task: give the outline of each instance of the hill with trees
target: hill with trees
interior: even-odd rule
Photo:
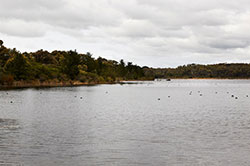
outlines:
[[[132,64],[132,62],[125,63],[122,59],[118,62],[113,60],[109,60],[100,57],[96,59],[88,52],[85,54],[81,54],[76,51],[57,51],[57,50],[50,52],[43,50],[39,50],[35,52],[28,53],[26,52],[22,53],[14,49],[7,48],[3,45],[3,41],[0,39],[0,85],[10,86],[18,83],[18,85],[24,84],[51,85],[68,84],[66,85],[81,84],[113,83],[122,80],[137,80],[146,79],[144,75],[144,71],[140,66]]]
[[[250,78],[250,64],[240,63],[230,63],[232,64],[224,63],[219,63],[221,64],[204,65],[196,64],[192,64],[176,67],[178,68],[164,68],[166,69],[159,68],[157,69],[144,67],[144,73],[146,77],[163,78],[208,78],[229,79],[246,79]]]
[[[150,68],[146,66],[141,67],[130,62],[125,63],[122,59],[118,62],[113,60],[108,60],[102,57],[94,58],[91,53],[82,54],[75,51],[56,51],[49,52],[45,50],[40,50],[28,53],[27,52],[21,53],[14,48],[12,49],[4,47],[2,39],[0,42],[0,87],[46,86],[54,86],[77,85],[88,84],[109,83],[113,83],[125,80],[152,80],[156,78],[226,78],[233,79],[242,78],[246,79],[250,78],[250,64],[239,63],[231,64],[224,63],[209,65],[192,64],[176,67],[178,68]]]

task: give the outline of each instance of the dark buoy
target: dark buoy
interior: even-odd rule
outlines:
[[[10,103],[13,103],[13,101],[10,101]]]
[[[238,99],[238,97],[235,97],[235,99]]]
[[[7,95],[9,94],[7,93],[6,93]]]
[[[82,97],[79,98],[82,99]]]
[[[215,92],[216,95],[218,92]]]
[[[245,96],[248,97],[248,95]]]
[[[231,95],[231,97],[234,97],[234,95]]]
[[[157,99],[160,100],[160,98]]]
[[[170,96],[167,97],[170,98]]]
[[[199,95],[202,96],[202,94]]]

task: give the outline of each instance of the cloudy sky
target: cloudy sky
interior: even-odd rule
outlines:
[[[243,62],[250,63],[250,0],[135,0],[30,0],[0,0],[0,39],[2,39],[7,47],[16,48],[21,51],[35,51],[39,49],[45,49],[51,51],[56,49],[61,50],[70,50],[75,49],[79,52],[83,53],[90,52],[96,57],[100,56],[109,59],[131,61],[136,64],[144,66],[145,65],[153,67],[172,67],[192,63],[199,63],[203,64],[225,62]]]

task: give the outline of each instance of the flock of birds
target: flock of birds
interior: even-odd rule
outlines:
[[[203,96],[204,95],[200,92],[202,91],[197,91],[199,95],[199,96]],[[238,97],[232,94],[231,97],[237,99],[238,99]],[[190,90],[189,95],[192,95],[193,91],[191,91]],[[82,95],[81,97],[80,95],[80,99],[83,99]],[[106,91],[105,93],[107,94],[109,92]],[[218,92],[215,92],[215,94],[218,94]],[[161,98],[158,98],[158,100],[161,100]],[[10,103],[13,103],[13,101],[10,101]],[[77,98],[77,96],[73,96],[76,98]],[[246,97],[249,97],[247,94]],[[171,96],[168,96],[169,99]],[[6,94],[8,95],[8,91]],[[39,93],[42,94],[42,92]],[[229,92],[226,93],[229,94]]]
[[[82,95],[81,97],[80,95],[80,99],[83,99]],[[12,101],[10,101],[10,103],[15,103]],[[105,93],[107,94],[109,92],[106,91]],[[6,94],[8,95],[10,93],[7,92]],[[76,98],[77,98],[77,96],[73,96]],[[42,92],[39,93],[42,94]]]
[[[238,97],[232,94],[231,97],[237,99],[238,99]],[[199,90],[198,92],[200,95],[201,97],[202,95],[202,94]],[[191,95],[192,95],[192,91],[188,94]],[[215,94],[218,94],[218,92],[215,92]],[[247,94],[246,97],[249,97]],[[226,93],[229,94],[229,92]]]
[[[203,96],[204,95],[200,92],[202,91],[197,91],[199,95],[199,96]],[[231,97],[237,99],[238,99],[238,97],[232,94]],[[189,95],[192,95],[193,91],[191,91],[190,90]],[[246,95],[247,99],[249,96],[250,95]],[[218,94],[218,92],[215,92],[215,94]],[[158,100],[161,100],[161,98],[158,98]],[[168,96],[169,99],[171,96]],[[229,92],[226,93],[229,94]]]

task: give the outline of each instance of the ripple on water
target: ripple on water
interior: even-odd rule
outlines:
[[[3,129],[1,130],[6,129],[11,130],[15,130],[20,128],[20,126],[18,122],[18,120],[14,119],[4,119],[0,118],[0,130]]]
[[[245,97],[250,91],[250,80],[246,81],[236,80],[232,81],[210,80],[172,80],[171,82],[161,83],[152,82],[148,83],[116,85],[107,85],[88,87],[75,87],[42,89],[38,90],[32,89],[17,91],[12,91],[7,95],[0,92],[0,165],[20,165],[18,161],[24,165],[56,165],[65,166],[98,165],[105,166],[116,165],[120,166],[147,165],[188,165],[192,166],[199,165],[215,165],[228,166],[241,165],[250,166],[250,155],[250,98]],[[237,96],[238,100],[233,99],[231,95]],[[84,100],[80,100],[81,95]],[[15,101],[10,104],[10,100]]]

